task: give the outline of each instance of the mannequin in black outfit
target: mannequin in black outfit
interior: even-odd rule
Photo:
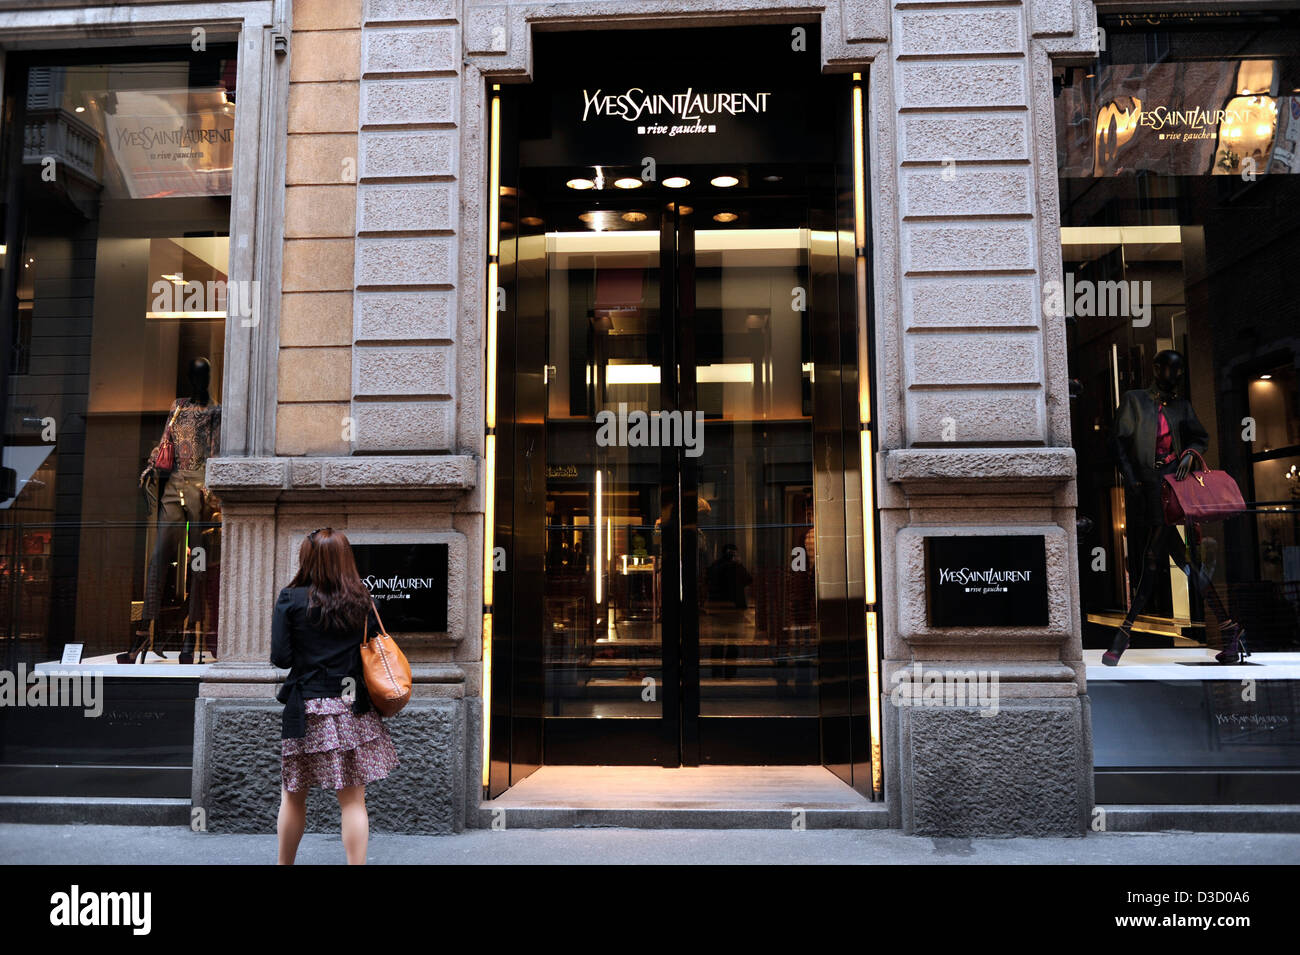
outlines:
[[[1215,658],[1221,663],[1235,663],[1247,653],[1244,642],[1245,629],[1231,619],[1199,557],[1200,529],[1195,525],[1187,525],[1187,542],[1183,541],[1175,526],[1164,523],[1162,499],[1164,476],[1171,474],[1180,482],[1188,477],[1195,461],[1193,451],[1205,454],[1209,437],[1188,400],[1177,395],[1185,373],[1185,360],[1179,352],[1165,349],[1153,359],[1153,384],[1149,389],[1126,392],[1118,409],[1111,444],[1126,487],[1126,508],[1129,527],[1145,536],[1142,571],[1127,614],[1116,633],[1110,649],[1103,655],[1103,663],[1114,667],[1129,644],[1133,623],[1148,603],[1160,574],[1171,558],[1208,603],[1219,624],[1225,647]],[[1162,445],[1161,417],[1167,426]]]

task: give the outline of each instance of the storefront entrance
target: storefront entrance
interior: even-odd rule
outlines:
[[[691,77],[631,55],[599,77],[580,76],[569,37],[538,44],[538,84],[495,93],[500,133],[495,542],[493,617],[492,795],[547,764],[825,764],[870,791],[868,740],[856,252],[850,82],[819,75],[816,54],[790,48],[790,30],[674,32],[675,42],[713,50],[748,49],[744,70],[720,57],[692,59]]]

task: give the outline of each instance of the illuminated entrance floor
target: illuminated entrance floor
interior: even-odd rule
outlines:
[[[872,803],[821,766],[715,766],[666,768],[643,766],[544,766],[494,800],[480,803],[480,825],[519,828],[551,828],[585,826],[607,826],[641,828],[789,828],[800,822],[807,828],[887,828],[889,820],[883,803]]]

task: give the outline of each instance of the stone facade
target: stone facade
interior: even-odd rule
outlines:
[[[267,664],[271,602],[292,573],[297,540],[325,523],[369,542],[455,541],[466,567],[449,599],[459,626],[409,640],[418,698],[393,726],[404,767],[371,795],[374,828],[448,832],[476,822],[482,757],[482,595],[486,157],[487,84],[528,80],[533,30],[820,22],[824,69],[867,76],[875,365],[884,642],[882,682],[913,663],[1002,672],[1004,713],[988,720],[969,710],[884,708],[887,799],[893,824],[916,834],[1082,833],[1092,805],[1089,717],[1081,649],[1064,329],[1042,321],[1040,287],[1061,277],[1051,69],[1054,61],[1081,62],[1092,55],[1096,14],[1091,0],[576,0],[549,3],[494,0],[267,0],[261,3],[191,4],[194,22],[242,28],[241,85],[231,278],[256,277],[272,295],[257,328],[229,329],[226,408],[232,420],[207,479],[226,504],[219,657],[199,689],[193,800],[213,830],[270,831],[276,790],[276,672]],[[992,530],[1046,535],[1051,623],[1046,627],[935,633],[924,627],[920,537]],[[133,34],[132,19],[109,7],[20,13],[0,2],[5,29]],[[313,801],[313,826],[329,825],[332,807]]]

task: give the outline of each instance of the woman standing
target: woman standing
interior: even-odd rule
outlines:
[[[312,532],[300,546],[298,571],[291,584],[280,592],[273,614],[271,664],[291,671],[276,698],[285,705],[282,721],[282,801],[278,817],[279,864],[293,864],[305,826],[307,791],[315,785],[336,791],[342,818],[342,839],[349,864],[365,864],[368,835],[368,818],[365,802],[365,784],[386,777],[399,763],[393,743],[366,691],[359,649],[365,633],[379,626],[371,597],[360,579],[349,542],[343,533],[326,527]]]

